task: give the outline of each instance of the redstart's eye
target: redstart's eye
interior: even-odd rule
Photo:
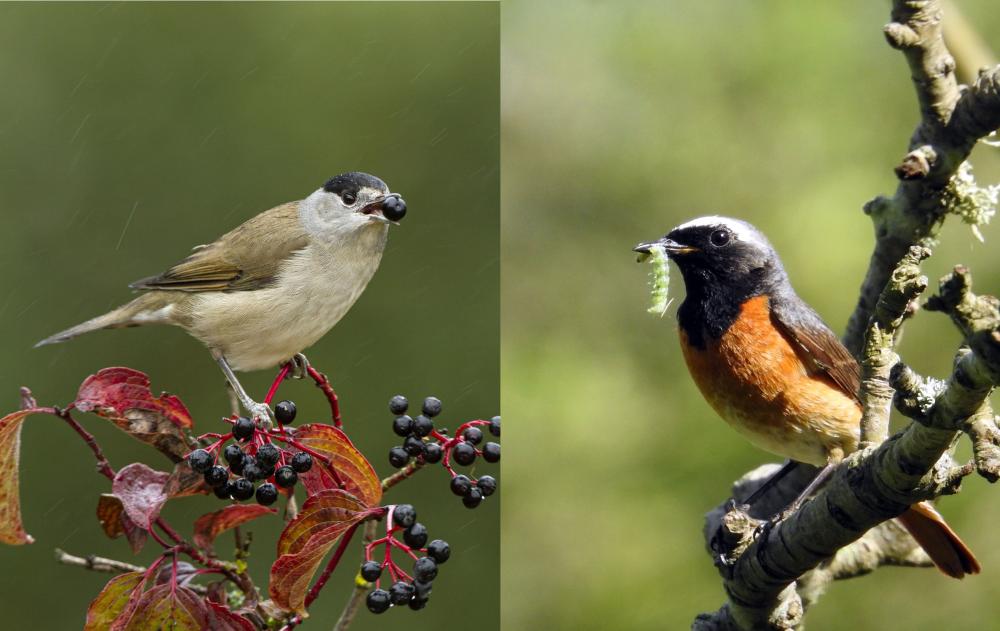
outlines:
[[[342,193],[342,198],[345,203],[349,205],[353,205],[356,201],[356,195],[348,192]]]
[[[731,236],[729,231],[720,229],[712,232],[709,238],[710,242],[713,246],[720,247],[724,246],[730,242]]]

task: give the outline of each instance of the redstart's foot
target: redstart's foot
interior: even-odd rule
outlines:
[[[752,507],[748,504],[742,503],[738,504],[734,498],[730,498],[727,502],[725,508],[725,513],[734,512],[738,512],[743,513],[748,515]]]

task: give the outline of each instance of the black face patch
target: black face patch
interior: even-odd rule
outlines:
[[[678,321],[693,346],[703,349],[707,340],[718,339],[734,322],[743,303],[754,296],[769,295],[784,282],[787,277],[776,255],[771,248],[756,241],[742,241],[724,224],[715,225],[707,224],[672,231],[666,236],[679,244],[696,248],[693,252],[671,256],[679,267],[685,282],[686,297],[678,311]],[[760,241],[766,243],[762,236]]]
[[[356,197],[361,188],[367,187],[386,192],[389,190],[386,184],[380,179],[372,175],[361,172],[350,172],[335,176],[326,182],[323,188],[326,192],[334,193],[343,198],[346,193]]]

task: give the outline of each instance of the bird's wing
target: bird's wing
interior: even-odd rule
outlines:
[[[772,304],[771,315],[776,327],[790,340],[811,375],[825,375],[846,394],[860,403],[859,397],[860,381],[860,367],[855,359],[837,337],[814,311],[799,301],[794,306],[779,300]]]
[[[274,280],[283,261],[296,251],[304,248],[308,243],[308,236],[298,221],[298,202],[290,202],[265,211],[209,244],[200,246],[189,256],[160,275],[144,278],[130,285],[133,289],[150,290],[173,290],[191,292],[252,290],[266,286]]]

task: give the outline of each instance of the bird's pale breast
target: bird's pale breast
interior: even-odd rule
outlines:
[[[788,339],[772,324],[767,296],[757,296],[745,302],[737,319],[719,339],[708,340],[704,349],[692,347],[681,329],[681,346],[691,374],[706,400],[721,417],[760,448],[802,462],[823,465],[832,450],[853,451],[857,446],[861,412],[856,402],[840,390],[824,375],[810,375]]]
[[[208,292],[190,295],[190,302],[185,305],[185,328],[210,348],[220,351],[236,370],[253,370],[273,367],[311,346],[330,330],[346,313],[362,293],[378,267],[382,251],[381,242],[377,248],[365,243],[365,247],[329,249],[313,245],[294,255],[283,264],[279,277],[271,286],[253,291],[226,292]]]

